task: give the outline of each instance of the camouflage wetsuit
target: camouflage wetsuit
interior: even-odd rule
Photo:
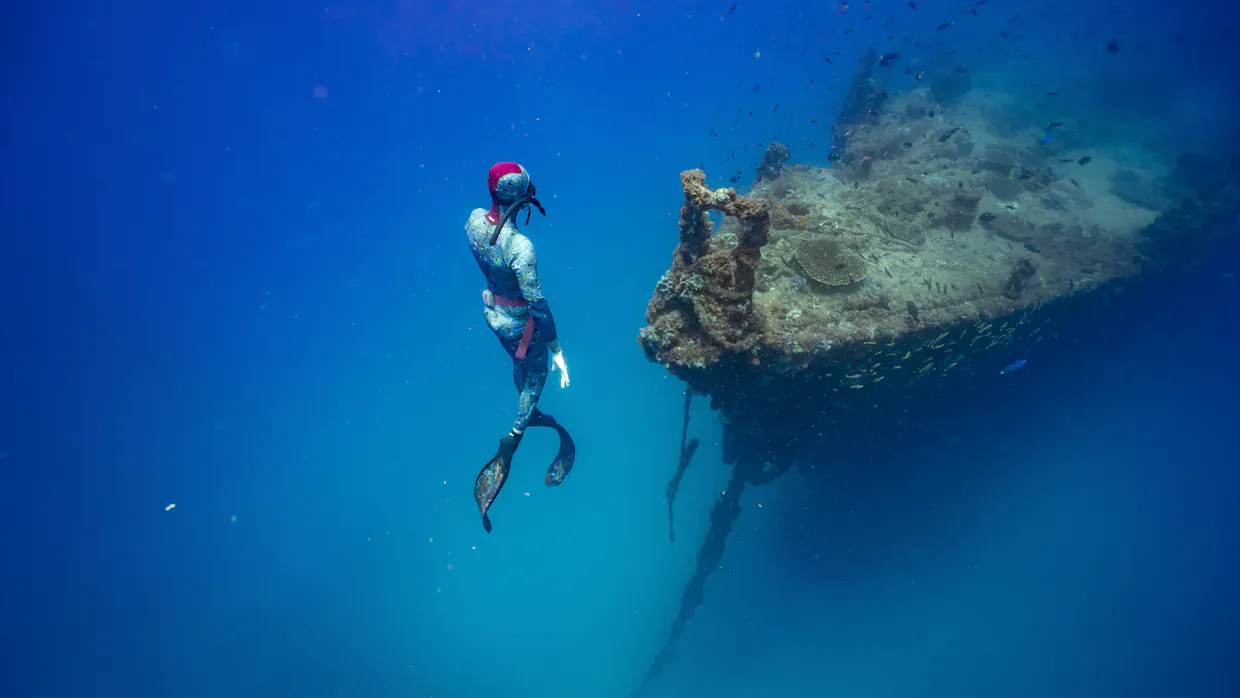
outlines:
[[[465,227],[470,248],[487,282],[489,290],[496,296],[517,300],[524,299],[528,305],[513,307],[500,305],[484,306],[485,320],[514,362],[514,382],[520,394],[514,430],[524,431],[533,413],[548,376],[548,351],[554,352],[559,350],[553,318],[539,285],[533,243],[517,230],[511,222],[506,223],[495,246],[488,245],[495,226],[487,220],[487,210],[479,208],[472,212]],[[534,318],[535,330],[524,360],[515,359],[527,319],[531,314]]]

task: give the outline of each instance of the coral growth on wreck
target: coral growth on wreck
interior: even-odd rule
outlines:
[[[842,287],[863,281],[868,275],[864,261],[860,256],[837,241],[820,237],[802,238],[795,247],[795,255],[808,277],[819,283],[832,287]]]
[[[1181,157],[1174,174],[1113,159],[1101,150],[1084,155],[1020,130],[1013,120],[1017,109],[982,105],[973,91],[944,107],[926,89],[888,97],[860,76],[869,74],[864,64],[847,103],[850,111],[835,127],[833,152],[842,155],[826,169],[795,163],[787,145],[770,143],[756,179],[745,197],[730,189],[709,189],[702,170],[683,172],[679,246],[648,307],[640,340],[648,355],[705,393],[724,385],[773,394],[788,380],[823,381],[831,389],[878,390],[964,367],[978,351],[1019,341],[1028,326],[1014,332],[978,329],[1135,274],[1197,246],[1182,241],[1176,230],[1207,230],[1234,210],[1237,195],[1226,168],[1200,157]],[[920,361],[876,359],[866,347],[883,346],[902,357],[945,329],[966,337],[967,346],[944,342],[925,344]],[[716,232],[707,217],[709,211],[722,211],[724,220]],[[1160,198],[1176,202],[1157,212],[1149,207]],[[735,399],[735,389],[717,400]]]
[[[732,188],[712,190],[705,187],[705,174],[700,170],[689,170],[680,174],[684,198],[680,221],[680,242],[674,253],[672,266],[660,281],[647,309],[648,326],[642,330],[639,340],[651,358],[662,363],[701,367],[716,362],[726,353],[743,353],[751,350],[761,338],[761,320],[751,303],[762,246],[769,240],[770,214],[768,204],[760,199],[739,196]],[[712,226],[706,214],[712,210],[719,211],[739,222],[739,233],[734,246],[711,236]]]

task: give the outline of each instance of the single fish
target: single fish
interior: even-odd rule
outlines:
[[[940,142],[944,143],[952,137],[956,132],[960,130],[961,126],[958,126],[953,128],[942,134],[939,138]]]
[[[1017,360],[1003,369],[999,374],[1002,375],[1015,371],[1021,368],[1026,365],[1027,361],[1022,359],[1021,360]]]

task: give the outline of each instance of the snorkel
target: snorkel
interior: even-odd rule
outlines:
[[[514,201],[502,215],[495,227],[489,243],[491,247],[496,244],[504,226],[512,216],[528,205],[533,205],[545,217],[547,212],[535,196],[535,187],[531,182],[527,193]],[[532,213],[527,207],[526,211],[527,215],[526,225],[529,224]]]

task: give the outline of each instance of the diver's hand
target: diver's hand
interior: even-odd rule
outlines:
[[[562,350],[553,352],[552,357],[553,366],[551,371],[559,370],[561,374],[560,379],[560,387],[565,388],[569,386],[570,382],[568,370],[563,354]]]

